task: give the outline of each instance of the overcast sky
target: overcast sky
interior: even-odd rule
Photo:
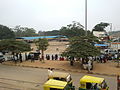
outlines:
[[[38,31],[40,30],[44,31],[53,30],[59,30],[62,26],[66,26],[68,24],[72,23],[72,21],[76,21],[82,23],[80,24],[84,25],[85,8],[85,0],[0,0],[0,24],[5,25],[9,27],[15,27],[16,25],[20,25],[24,27],[28,27],[33,28]],[[88,0],[88,29],[90,30],[97,24],[101,22],[113,23],[113,29],[116,30],[120,30],[120,0]]]

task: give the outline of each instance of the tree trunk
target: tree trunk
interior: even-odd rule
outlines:
[[[42,61],[43,59],[44,61],[44,50],[41,50]]]

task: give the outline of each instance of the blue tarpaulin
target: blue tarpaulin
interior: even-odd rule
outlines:
[[[105,46],[109,46],[105,44],[95,44],[95,46],[99,46],[100,47]]]
[[[31,40],[35,39],[44,38],[48,39],[55,38],[63,37],[66,38],[66,36],[59,35],[57,36],[45,36],[33,37],[19,37],[15,39],[20,39]]]

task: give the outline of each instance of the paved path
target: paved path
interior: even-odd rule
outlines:
[[[30,61],[26,61],[22,63],[15,64],[12,62],[6,62],[2,64],[13,65],[23,66],[32,67],[47,68],[53,68],[61,70],[64,69],[62,70],[73,71],[79,72],[86,73],[88,72],[86,70],[82,70],[80,67],[80,62],[76,61],[78,62],[75,62],[74,66],[70,66],[69,61],[59,61],[45,60],[45,63],[43,63],[37,60],[38,61],[36,61],[32,63]],[[100,63],[94,62],[94,69],[91,71],[95,74],[110,75],[114,76],[118,74],[119,73],[120,75],[120,68],[115,67],[117,66],[117,63],[112,61],[110,61],[106,63]]]
[[[3,87],[0,86],[0,90],[14,90],[14,89],[16,90],[43,90],[43,86],[42,88],[43,83],[47,80],[47,69],[34,68],[20,67],[14,66],[0,65],[0,85],[3,85],[1,86]],[[91,76],[96,76],[105,78],[110,88],[110,90],[116,90],[116,77],[107,76],[101,75],[93,75]],[[74,84],[76,87],[77,88],[79,87],[79,79],[83,76],[87,74],[82,73],[73,72],[69,72],[72,76]],[[12,88],[13,88],[13,89],[9,89]],[[79,89],[75,89],[77,90]]]

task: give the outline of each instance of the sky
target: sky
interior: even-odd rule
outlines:
[[[65,26],[72,23],[72,21],[76,21],[81,23],[83,26],[85,22],[85,0],[0,0],[0,24],[7,26],[11,28],[15,27],[17,25],[21,25],[22,27],[26,27],[33,28],[37,31],[47,31],[58,30],[63,26]],[[88,30],[92,30],[95,25],[101,22],[112,23],[112,29],[113,31],[118,30],[120,30],[120,4],[120,0],[88,0]],[[108,31],[110,30],[108,27]]]

